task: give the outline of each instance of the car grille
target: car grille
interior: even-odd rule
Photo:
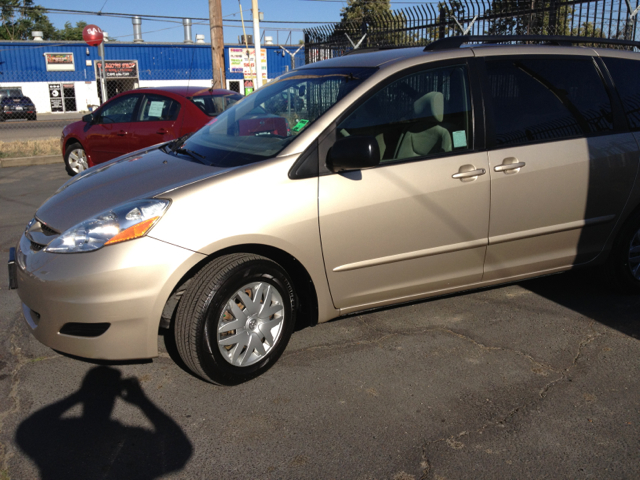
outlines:
[[[39,251],[43,249],[46,245],[42,245],[32,241],[30,241],[30,246],[32,251]]]
[[[41,229],[44,234],[48,236],[58,235],[60,233],[55,230],[51,228],[42,222],[40,220],[39,222],[41,226]]]

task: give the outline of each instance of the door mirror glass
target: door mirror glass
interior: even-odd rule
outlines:
[[[380,149],[377,141],[375,137],[367,136],[350,136],[338,140],[330,150],[327,157],[327,167],[332,171],[336,173],[345,171],[358,170],[375,167],[380,163]]]

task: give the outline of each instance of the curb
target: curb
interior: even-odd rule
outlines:
[[[48,155],[46,156],[23,157],[17,158],[12,158],[0,159],[0,168],[24,166],[39,165],[53,164],[58,163],[64,163],[64,158],[60,155]]]

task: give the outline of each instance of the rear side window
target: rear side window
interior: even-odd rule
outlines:
[[[164,96],[153,94],[146,94],[141,105],[138,121],[172,121],[177,118],[180,108],[179,102]]]
[[[640,130],[640,61],[616,58],[603,58],[603,60],[613,78],[614,83],[623,103],[623,107],[628,119],[631,130],[637,131]]]
[[[591,58],[521,58],[488,59],[486,63],[491,97],[494,105],[494,121],[497,146],[502,146],[560,139],[608,132],[614,130],[610,100],[602,79]]]
[[[200,96],[192,97],[191,101],[205,113],[210,116],[215,116],[220,114],[228,108],[243,98],[243,96],[238,94],[228,94],[230,95],[208,96]]]

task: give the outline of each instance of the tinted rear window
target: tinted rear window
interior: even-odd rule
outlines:
[[[494,108],[496,139],[496,145],[507,145],[559,139],[607,132],[613,130],[612,112],[609,98],[603,82],[591,58],[521,58],[487,60],[486,64]]]
[[[631,130],[640,130],[640,61],[616,58],[602,58],[612,76],[617,90],[620,95]]]
[[[192,97],[191,101],[205,113],[210,116],[214,116],[218,115],[243,98],[243,96],[239,94],[231,94],[227,95],[207,96],[200,96]]]

